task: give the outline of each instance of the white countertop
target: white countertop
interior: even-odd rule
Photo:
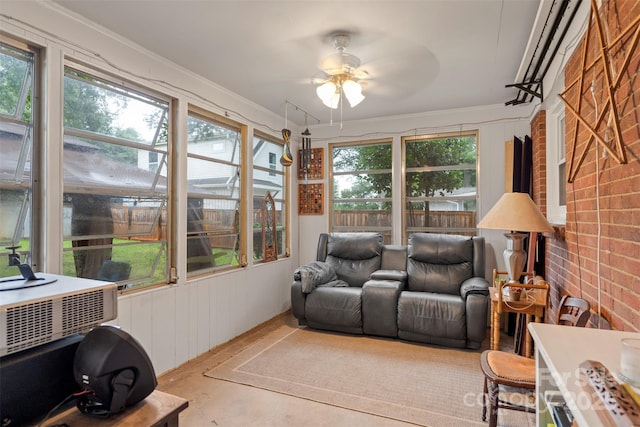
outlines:
[[[537,353],[542,357],[554,380],[576,420],[581,427],[602,426],[611,426],[606,414],[594,408],[595,399],[600,399],[589,391],[589,386],[585,387],[586,381],[580,374],[579,364],[587,359],[601,362],[613,375],[616,379],[620,368],[620,342],[622,338],[640,338],[640,333],[584,328],[538,323],[530,323],[528,327],[535,342]]]

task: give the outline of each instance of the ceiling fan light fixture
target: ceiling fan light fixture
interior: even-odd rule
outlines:
[[[360,64],[360,59],[356,56],[344,51],[350,42],[350,35],[347,33],[337,33],[333,35],[334,45],[337,53],[325,58],[322,64],[322,68],[327,77],[326,81],[316,88],[316,92],[318,96],[322,101],[324,105],[332,109],[336,109],[341,106],[344,101],[342,97],[346,98],[352,108],[361,103],[365,97],[362,93],[362,86],[358,80],[364,79],[368,78],[368,73],[363,70],[359,70]]]
[[[365,97],[362,93],[362,89],[361,85],[353,80],[349,79],[343,82],[342,87],[343,92],[349,103],[352,108],[356,106],[363,101]]]
[[[330,108],[337,108],[339,100],[339,95],[337,85],[333,81],[329,81],[317,87],[316,92],[319,98],[322,100],[323,104]]]

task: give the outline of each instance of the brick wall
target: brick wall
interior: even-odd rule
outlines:
[[[615,98],[627,164],[620,164],[609,155],[605,156],[602,146],[597,147],[599,155],[596,159],[596,142],[592,142],[573,183],[567,183],[567,213],[565,239],[558,235],[547,238],[545,277],[552,286],[552,317],[559,297],[567,293],[587,299],[591,303],[593,311],[597,311],[599,299],[602,315],[618,330],[640,331],[640,47],[635,47],[630,64],[622,76]],[[585,83],[581,94],[577,87],[567,93],[567,99],[574,107],[578,102],[578,96],[582,97],[582,115],[591,123],[595,122],[596,113],[606,108],[607,92],[602,65],[584,73]],[[616,1],[603,1],[600,12],[609,40],[615,40],[640,13],[640,2],[634,0]],[[571,156],[577,120],[567,108],[566,115],[567,176],[573,160],[577,164],[580,154],[588,144],[590,133],[580,125],[576,140],[575,157]],[[635,30],[635,26],[618,46],[610,51],[612,59],[614,76],[618,76]],[[565,69],[565,84],[569,84],[582,74],[581,58],[585,41],[584,37]],[[609,147],[614,147],[613,132],[614,124],[608,113],[597,133],[608,138]],[[587,50],[587,65],[601,51],[596,38],[596,30],[592,22],[591,35]],[[540,147],[534,135],[534,158],[542,165],[544,147]],[[544,117],[539,114],[532,121],[532,135],[538,132]],[[546,207],[546,198],[539,193],[537,201],[544,211]],[[544,194],[544,187],[534,185],[534,190]],[[539,169],[534,162],[534,170],[537,175]],[[595,87],[595,101],[592,92],[591,87]]]
[[[546,215],[546,203],[547,199],[546,188],[546,112],[543,109],[536,114],[531,123],[531,135],[533,143],[533,153],[532,158],[533,176],[532,189],[533,199],[540,209],[542,213]]]

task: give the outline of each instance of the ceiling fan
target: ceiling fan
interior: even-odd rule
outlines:
[[[363,84],[365,80],[369,78],[368,72],[360,68],[361,60],[356,56],[345,51],[351,40],[351,34],[344,32],[338,32],[332,35],[333,44],[337,52],[323,59],[321,67],[325,77],[318,79],[313,79],[313,83],[317,85],[316,92],[318,96],[326,106],[333,109],[337,109],[343,96],[347,99],[351,107],[358,105],[365,97],[362,93]]]

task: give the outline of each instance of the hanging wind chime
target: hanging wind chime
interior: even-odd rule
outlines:
[[[305,131],[302,132],[302,155],[301,168],[303,172],[305,180],[308,180],[311,166],[311,156],[312,158],[311,149],[311,134],[308,128],[307,116],[305,113]]]

